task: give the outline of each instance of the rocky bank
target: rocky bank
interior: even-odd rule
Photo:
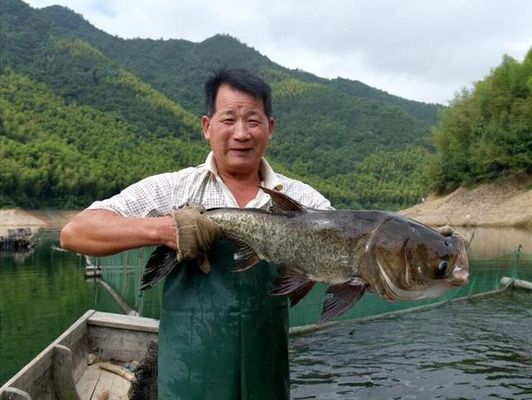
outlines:
[[[422,203],[410,208],[401,211],[400,213],[431,226],[441,226],[445,225],[458,226],[509,227],[516,227],[528,229],[532,229],[532,176],[525,179],[502,179],[491,183],[483,184],[470,188],[461,187],[449,194],[444,196],[431,195]]]
[[[78,211],[52,210],[32,210],[10,209],[0,209],[0,236],[6,236],[8,229],[19,228],[19,227],[30,228],[33,232],[37,232],[40,228],[55,229],[60,230]]]

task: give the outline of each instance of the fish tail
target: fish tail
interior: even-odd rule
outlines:
[[[145,271],[141,280],[141,290],[145,290],[154,286],[163,279],[168,276],[177,264],[176,251],[166,246],[160,246],[155,249],[151,255],[145,267]]]

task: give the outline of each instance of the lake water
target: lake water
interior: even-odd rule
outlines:
[[[293,399],[489,399],[532,399],[532,292],[510,291],[501,294],[456,301],[425,310],[363,322],[347,322],[313,334],[294,338],[291,342],[291,371]]]
[[[317,332],[291,338],[292,398],[297,399],[360,399],[491,398],[532,399],[532,292],[514,291],[448,303],[435,308],[367,321],[346,322]],[[34,251],[27,255],[0,254],[0,383],[4,382],[44,348],[68,326],[90,308],[112,312],[121,312],[119,307],[101,285],[84,279],[84,259],[73,254],[56,250],[58,232],[48,232]],[[494,259],[506,262],[505,257],[521,243],[527,255],[532,255],[532,232],[510,229],[480,229],[475,232],[471,247],[472,259]],[[526,278],[532,281],[532,258],[528,257],[521,265]],[[153,312],[148,309],[143,312],[149,316]]]

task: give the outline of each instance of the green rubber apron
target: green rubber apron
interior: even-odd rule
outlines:
[[[233,249],[229,242],[218,240],[209,255],[212,271],[206,275],[193,263],[179,265],[165,282],[160,323],[158,369],[158,397],[165,400],[174,399],[193,400],[197,399],[242,400],[278,400],[289,399],[288,330],[288,312],[286,298],[269,295],[276,272],[270,264],[262,262],[249,270],[241,273],[233,272]]]

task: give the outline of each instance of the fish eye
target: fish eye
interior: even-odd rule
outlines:
[[[438,272],[441,276],[442,275],[447,271],[448,267],[448,262],[444,260],[440,262],[438,266]]]

